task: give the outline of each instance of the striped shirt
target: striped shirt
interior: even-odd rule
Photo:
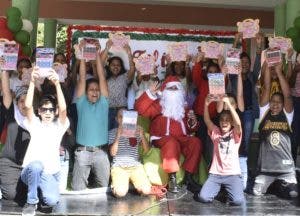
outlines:
[[[136,137],[131,138],[123,137],[121,136],[119,140],[118,149],[117,154],[113,157],[112,166],[113,167],[131,167],[141,165],[139,158],[138,147],[141,140],[139,136],[139,135]],[[115,139],[117,132],[117,128],[116,128],[109,131],[109,144],[112,144],[115,140]]]

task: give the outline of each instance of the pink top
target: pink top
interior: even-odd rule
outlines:
[[[209,173],[213,174],[224,175],[237,175],[241,174],[241,172],[239,162],[239,149],[241,141],[241,134],[239,135],[234,132],[234,129],[227,133],[223,134],[222,135],[220,130],[216,125],[213,130],[211,132],[210,136],[214,145],[213,159],[211,167]]]
[[[300,97],[300,75],[299,75],[300,73],[297,73],[295,84],[295,87],[291,89],[291,92],[292,96],[296,97]]]

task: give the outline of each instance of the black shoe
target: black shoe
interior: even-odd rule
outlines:
[[[174,193],[178,193],[179,191],[179,190],[176,179],[176,173],[173,173],[169,174],[168,190],[169,192]]]
[[[194,193],[193,198],[194,200],[198,202],[202,202],[199,196],[199,193]]]
[[[52,213],[52,211],[53,207],[43,204],[40,203],[38,206],[38,211],[39,211],[43,213],[49,213],[47,214]]]
[[[194,181],[194,180],[191,173],[187,172],[185,174],[185,184],[187,185],[187,189],[193,193],[197,193],[200,192],[201,188],[202,188],[201,185],[200,185]]]
[[[26,203],[22,210],[22,216],[34,216],[36,213],[37,206],[36,204],[32,204]]]

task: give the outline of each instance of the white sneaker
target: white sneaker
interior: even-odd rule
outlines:
[[[23,208],[22,212],[22,216],[35,216],[36,212],[35,212],[37,208],[37,205],[36,204],[32,204],[26,203],[24,207]]]

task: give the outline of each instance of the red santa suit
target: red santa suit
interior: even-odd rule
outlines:
[[[184,154],[185,160],[183,164],[183,168],[187,171],[191,173],[195,173],[197,171],[201,153],[202,153],[202,146],[201,141],[197,137],[189,136],[188,133],[197,130],[198,125],[189,125],[187,122],[187,110],[185,113],[185,117],[178,121],[171,118],[167,117],[162,114],[162,107],[160,104],[160,100],[155,96],[148,90],[137,99],[135,105],[135,109],[138,111],[139,115],[150,118],[151,122],[150,129],[151,140],[153,145],[161,149],[162,166],[165,172],[169,173],[173,173],[179,171],[179,164],[180,154]]]

